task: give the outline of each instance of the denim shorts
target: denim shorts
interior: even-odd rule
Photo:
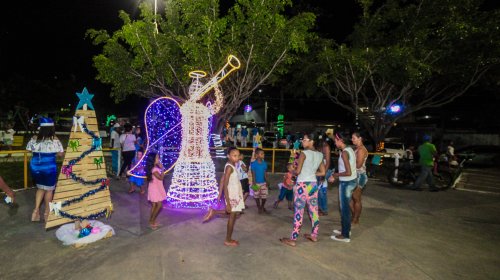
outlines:
[[[365,173],[358,173],[357,176],[357,186],[358,186],[362,189],[366,186],[368,179],[367,174]]]

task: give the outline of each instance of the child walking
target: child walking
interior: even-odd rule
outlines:
[[[224,242],[224,246],[239,246],[239,241],[231,239],[237,215],[237,213],[242,211],[244,208],[243,192],[238,172],[235,166],[239,162],[240,152],[237,148],[231,147],[228,150],[228,161],[225,166],[222,181],[223,190],[226,203],[226,207],[225,210],[216,210],[210,207],[208,214],[204,217],[204,222],[208,221],[216,214],[222,214],[227,213],[229,215],[226,238]]]
[[[147,159],[146,166],[146,173],[148,184],[148,199],[152,204],[151,213],[149,221],[149,225],[151,229],[155,230],[161,225],[156,222],[157,217],[162,207],[162,201],[166,199],[166,193],[163,184],[164,173],[163,172],[163,166],[159,160],[159,156],[155,153],[150,153]]]
[[[292,202],[293,200],[293,185],[295,184],[294,175],[295,168],[293,163],[288,163],[287,166],[287,171],[288,171],[284,176],[283,182],[279,184],[280,189],[280,193],[278,198],[274,203],[273,207],[276,209],[278,206],[278,204],[286,198],[288,202],[288,209],[293,210]]]
[[[144,188],[143,187],[144,183],[144,179],[138,177],[132,176],[129,177],[129,181],[130,187],[128,193],[130,194],[134,193],[137,188],[140,190],[140,194],[144,194],[145,192]],[[136,155],[133,160],[131,166],[129,170],[133,168],[140,161],[143,156],[143,154],[142,150],[137,150]]]
[[[258,147],[255,151],[255,156],[256,160],[251,163],[252,176],[253,180],[253,184],[252,188],[254,191],[254,196],[258,210],[258,214],[267,213],[265,206],[268,194],[267,175],[267,164],[264,158],[264,151]]]

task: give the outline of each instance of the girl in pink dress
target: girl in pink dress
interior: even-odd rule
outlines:
[[[160,161],[158,154],[154,153],[149,153],[146,164],[146,175],[148,183],[148,199],[152,204],[151,213],[149,223],[151,229],[156,230],[160,224],[156,223],[156,219],[159,213],[162,208],[162,201],[166,199],[166,193],[163,184],[163,180],[164,176],[163,169],[164,169]]]

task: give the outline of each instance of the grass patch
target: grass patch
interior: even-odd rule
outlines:
[[[24,187],[24,161],[14,161],[12,162],[4,162],[0,163],[0,175],[9,186],[13,189],[20,189]],[[30,176],[28,176],[28,186],[32,186],[32,182]]]

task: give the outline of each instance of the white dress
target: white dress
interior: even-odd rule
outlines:
[[[243,197],[243,193],[241,184],[240,180],[240,176],[238,172],[234,166],[228,163],[226,163],[224,170],[230,165],[233,170],[229,178],[227,189],[228,187],[228,194],[232,212],[238,212],[242,211],[245,207]]]

